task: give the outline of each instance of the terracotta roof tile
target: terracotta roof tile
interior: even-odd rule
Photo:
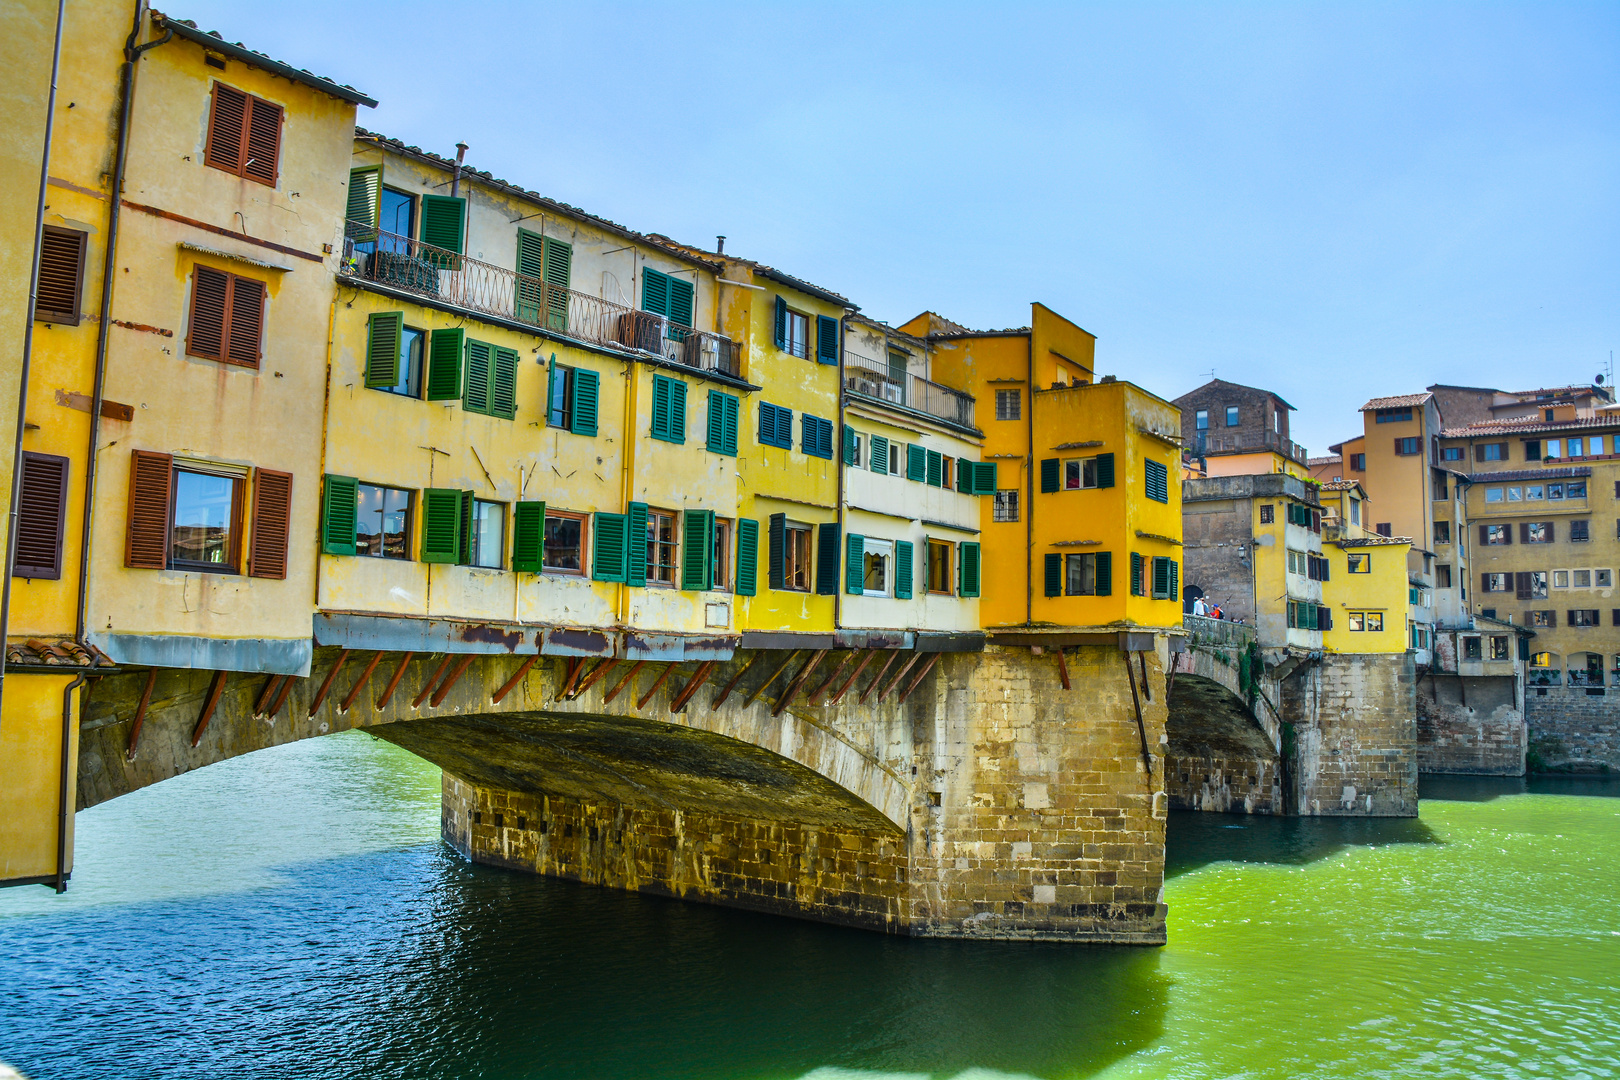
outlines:
[[[1620,416],[1582,418],[1549,423],[1538,419],[1516,418],[1493,419],[1455,428],[1444,429],[1441,434],[1442,438],[1463,438],[1509,434],[1526,434],[1555,433],[1568,430],[1581,431],[1596,428],[1620,428]]]
[[[1433,394],[1428,392],[1417,394],[1411,394],[1372,399],[1362,406],[1360,411],[1368,411],[1380,409],[1412,407],[1426,403],[1433,398]]]
[[[113,661],[93,645],[79,642],[69,638],[55,639],[30,638],[22,641],[8,641],[6,645],[6,662],[8,666],[58,666],[72,668],[116,666]]]

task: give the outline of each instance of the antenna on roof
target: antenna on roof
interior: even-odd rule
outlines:
[[[1209,372],[1206,373],[1209,379],[1214,380],[1216,376],[1215,369],[1212,367]]]

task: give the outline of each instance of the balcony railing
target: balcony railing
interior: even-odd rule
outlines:
[[[638,310],[407,238],[350,221],[341,272],[478,313],[529,324],[547,331],[603,346],[652,354],[691,368],[740,377],[740,351],[730,339],[676,323],[662,316]]]
[[[1307,463],[1308,455],[1305,447],[1275,432],[1264,432],[1256,434],[1217,434],[1206,431],[1198,431],[1187,449],[1196,455],[1211,453],[1248,451],[1268,449],[1277,451],[1302,464]]]
[[[1256,628],[1244,624],[1184,613],[1183,623],[1190,644],[1245,647],[1256,640]]]
[[[848,392],[876,400],[894,404],[927,414],[961,427],[973,428],[975,399],[969,395],[896,368],[891,369],[885,363],[845,350],[845,387]]]

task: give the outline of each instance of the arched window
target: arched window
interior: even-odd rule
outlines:
[[[1560,686],[1562,679],[1562,657],[1550,652],[1537,652],[1532,655],[1527,680],[1528,685],[1537,687]]]

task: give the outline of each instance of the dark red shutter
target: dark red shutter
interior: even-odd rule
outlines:
[[[225,359],[231,362],[257,367],[260,359],[265,290],[264,283],[231,274],[230,289],[229,318],[227,323]]]
[[[198,264],[194,265],[191,312],[187,338],[187,354],[218,360],[225,359],[225,334],[228,309],[227,305],[231,274]]]
[[[215,82],[205,152],[205,164],[241,176],[247,125],[248,95],[224,84]]]
[[[12,576],[42,579],[61,579],[69,458],[26,452],[23,456],[16,544]]]
[[[133,568],[162,569],[166,568],[169,543],[170,501],[172,477],[172,457],[167,454],[134,450],[132,456],[128,500],[128,527],[126,543],[126,566]]]
[[[242,171],[245,177],[274,187],[277,178],[279,145],[283,113],[280,107],[258,98],[249,98],[245,154]]]
[[[77,323],[81,312],[80,304],[87,238],[87,233],[44,225],[41,240],[38,289],[36,296],[33,317],[44,322]]]
[[[1479,525],[1479,543],[1482,547],[1488,543],[1488,528],[1484,525]]]
[[[257,578],[286,579],[292,474],[259,468],[255,470],[253,492],[248,574]]]

